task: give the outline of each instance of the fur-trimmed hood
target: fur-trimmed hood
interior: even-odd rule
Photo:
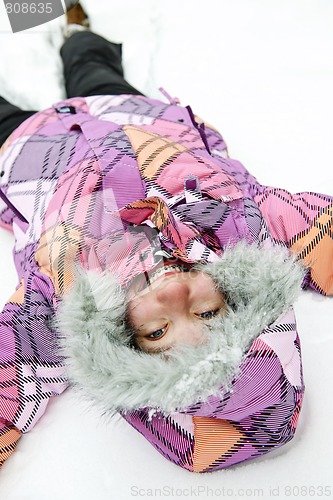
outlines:
[[[232,382],[238,373],[240,365],[253,341],[274,321],[289,310],[299,293],[304,273],[303,268],[281,248],[260,248],[240,242],[236,246],[227,248],[221,258],[213,263],[196,267],[211,276],[217,287],[226,295],[228,306],[227,315],[211,321],[207,343],[198,347],[182,346],[165,355],[144,353],[132,347],[131,332],[127,330],[125,318],[126,306],[125,293],[115,277],[109,273],[97,274],[90,271],[80,271],[72,290],[63,300],[58,312],[58,322],[61,333],[63,351],[67,361],[69,378],[75,385],[107,411],[128,411],[148,407],[166,414],[176,411],[185,411],[187,407],[215,395],[221,398],[232,386]]]

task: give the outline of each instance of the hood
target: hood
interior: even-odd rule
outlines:
[[[299,294],[304,273],[301,264],[289,257],[285,248],[262,248],[242,242],[227,248],[220,259],[210,264],[200,264],[195,267],[210,275],[219,289],[225,294],[228,305],[227,315],[210,321],[207,342],[197,347],[181,346],[166,355],[144,353],[132,347],[132,332],[127,329],[125,318],[126,308],[125,293],[113,275],[106,272],[100,274],[79,270],[73,288],[63,300],[58,312],[58,327],[60,331],[61,347],[66,360],[69,379],[86,396],[94,401],[107,412],[126,411],[149,407],[165,414],[177,411],[185,411],[188,406],[204,401],[213,394],[221,398],[231,388],[233,379],[238,375],[240,365],[252,343],[264,330],[280,316],[288,311]]]

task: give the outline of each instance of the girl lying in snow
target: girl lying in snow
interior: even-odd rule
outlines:
[[[0,448],[2,464],[13,451],[21,435],[31,429],[43,414],[51,397],[62,393],[71,382],[105,411],[118,412],[168,459],[190,471],[203,472],[219,469],[263,454],[289,441],[294,435],[304,393],[300,347],[292,306],[302,286],[311,287],[323,294],[333,294],[332,197],[311,193],[291,194],[282,189],[262,185],[237,161],[229,158],[221,134],[195,116],[190,107],[182,107],[172,98],[169,104],[142,95],[124,80],[121,62],[121,46],[109,42],[86,29],[69,26],[62,53],[68,98],[41,112],[25,112],[0,99],[1,225],[15,233],[14,257],[20,283],[1,314]],[[83,26],[85,14],[77,5],[75,21]]]

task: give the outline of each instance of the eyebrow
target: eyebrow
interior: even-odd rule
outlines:
[[[170,346],[163,348],[157,348],[149,349],[144,352],[146,352],[150,354],[159,354],[165,352],[170,351],[173,346],[174,345],[170,345]]]

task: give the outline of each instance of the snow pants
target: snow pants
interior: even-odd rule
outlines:
[[[144,95],[125,80],[122,64],[122,45],[111,42],[88,30],[74,33],[62,46],[60,52],[62,58],[66,92],[68,98],[81,96],[85,97],[95,95],[114,95],[125,94]],[[11,133],[25,120],[37,111],[25,111],[10,103],[0,96],[0,147]]]

